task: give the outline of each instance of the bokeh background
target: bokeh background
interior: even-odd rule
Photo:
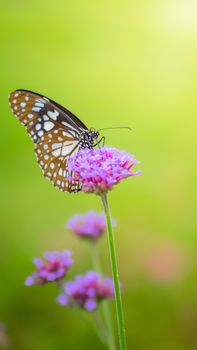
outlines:
[[[195,164],[196,160],[197,68],[197,4],[195,0],[177,0],[71,1],[34,1],[1,1],[0,22],[0,36],[1,40],[0,67],[1,73],[0,98],[1,130],[0,134],[1,156],[0,184],[1,188],[0,272],[0,320],[5,326],[9,343],[6,348],[15,350],[105,349],[78,313],[59,307],[56,303],[57,287],[51,286],[26,288],[23,281],[33,270],[32,257],[39,256],[46,250],[65,249],[73,250],[75,262],[71,273],[84,272],[91,267],[90,249],[88,245],[78,240],[66,231],[65,222],[71,215],[91,209],[102,211],[99,198],[81,193],[74,195],[66,195],[56,189],[43,177],[35,159],[32,142],[21,125],[9,110],[7,95],[16,88],[23,88],[35,91],[50,97],[74,112],[90,127],[98,128],[125,125],[130,126],[134,131],[120,130],[105,131],[106,143],[134,154],[141,162],[142,176],[129,179],[121,183],[110,195],[111,211],[118,224],[115,231],[121,280],[124,287],[123,295],[127,330],[128,349],[143,350],[197,350],[197,272],[196,249],[197,245],[195,199],[196,195],[196,181]],[[106,273],[110,274],[106,237],[100,243],[99,247]]]

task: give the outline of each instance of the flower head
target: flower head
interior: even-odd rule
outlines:
[[[53,282],[58,281],[63,278],[66,274],[69,267],[73,264],[73,260],[71,258],[71,253],[70,251],[66,251],[60,252],[55,251],[53,252],[46,252],[43,256],[46,261],[37,258],[32,260],[34,263],[37,269],[37,271],[32,273],[32,275],[27,277],[25,284],[27,286],[44,284],[48,282]]]
[[[84,275],[79,275],[72,281],[65,283],[64,288],[64,292],[58,296],[58,303],[64,306],[68,304],[68,306],[73,304],[73,302],[78,304],[82,308],[90,312],[94,310],[98,307],[98,303],[104,299],[109,299],[114,297],[114,287],[112,279],[107,277],[102,278],[100,274],[94,271],[89,271]]]
[[[133,176],[140,174],[140,171],[134,172],[132,170],[133,166],[139,162],[130,154],[124,151],[123,151],[107,146],[96,149],[81,149],[77,154],[72,156],[69,160],[68,167],[75,174],[71,177],[72,181],[80,182],[82,186],[82,191],[90,193],[94,193],[99,194],[106,192],[112,189],[114,185],[119,183],[123,179],[128,177]]]
[[[90,211],[84,214],[79,214],[72,217],[71,217],[67,223],[67,228],[71,231],[77,235],[81,237],[90,239],[94,239],[94,240],[101,236],[106,230],[106,221],[105,217],[103,213],[97,213],[93,211]],[[113,219],[113,224],[115,227],[115,222]]]

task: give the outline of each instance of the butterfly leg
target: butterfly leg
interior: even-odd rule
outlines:
[[[98,145],[99,147],[101,142],[102,142],[102,148],[105,144],[105,136],[103,136],[95,145],[94,143],[94,147]]]

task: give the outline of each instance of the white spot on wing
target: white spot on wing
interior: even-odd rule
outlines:
[[[37,107],[44,107],[44,103],[40,102],[36,102],[35,105]]]
[[[43,136],[44,133],[41,129],[38,133],[39,138],[40,137]]]
[[[46,121],[50,120],[49,119],[47,115],[43,115],[43,119]]]
[[[57,149],[53,151],[52,154],[56,157],[58,157],[60,155],[61,151],[61,149]]]
[[[36,130],[40,130],[41,128],[41,124],[39,123],[37,124],[36,124],[35,128]]]
[[[44,123],[44,129],[47,131],[51,130],[54,126],[54,123],[53,123],[49,121],[48,121]]]
[[[61,154],[63,155],[61,156],[64,156],[70,154],[77,144],[79,142],[74,142],[70,143],[69,141],[65,142],[64,142]]]
[[[52,145],[52,149],[60,148],[62,145],[61,143],[53,143]]]
[[[38,112],[42,109],[39,107],[34,107],[33,106],[32,111]]]
[[[65,126],[69,128],[70,129],[74,129],[72,130],[76,129],[69,124],[64,121],[60,122]]]
[[[72,136],[68,133],[64,131],[63,130],[62,135],[66,137],[70,137]]]
[[[58,115],[59,117],[59,112],[55,110],[53,111],[55,112],[49,111],[47,112],[48,116],[54,120],[57,120]]]

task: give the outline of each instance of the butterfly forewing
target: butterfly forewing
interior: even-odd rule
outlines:
[[[45,176],[51,180],[54,186],[66,192],[76,192],[80,190],[80,184],[72,181],[67,169],[68,160],[71,155],[79,150],[79,138],[80,132],[88,128],[74,115],[69,111],[55,102],[41,95],[25,90],[17,90],[11,94],[9,98],[12,111],[26,128],[36,145],[36,156]]]
[[[37,143],[42,136],[46,133],[60,127],[64,127],[75,138],[77,133],[84,129],[87,129],[85,125],[75,116],[70,112],[63,107],[51,100],[43,96],[28,91],[22,90],[18,90],[10,94],[9,99],[12,111],[18,118],[25,127],[35,143]]]

